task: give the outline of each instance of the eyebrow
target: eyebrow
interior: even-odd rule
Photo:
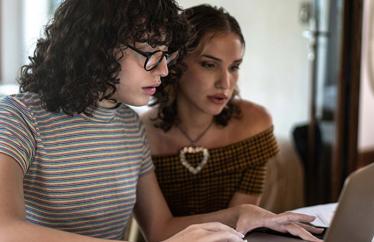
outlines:
[[[210,58],[211,59],[221,62],[222,60],[216,57],[210,55],[204,54],[203,53],[202,57]]]
[[[215,60],[219,62],[222,62],[222,60],[218,58],[211,55],[203,54],[202,57],[210,58],[211,59]],[[233,61],[233,62],[237,63],[238,62],[242,62],[243,59],[241,58]]]

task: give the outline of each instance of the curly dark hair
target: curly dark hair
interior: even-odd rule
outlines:
[[[189,25],[189,39],[184,48],[175,65],[171,68],[167,77],[164,77],[162,83],[158,89],[156,94],[150,105],[151,106],[158,105],[158,111],[157,116],[155,119],[155,127],[168,131],[172,126],[178,124],[178,111],[176,106],[176,102],[178,89],[178,81],[187,67],[183,61],[184,57],[198,48],[203,37],[207,34],[212,34],[226,32],[232,32],[238,35],[241,42],[245,47],[245,41],[237,20],[222,8],[218,8],[207,4],[203,4],[183,10],[182,17],[186,19]],[[241,114],[241,110],[234,100],[238,95],[238,90],[235,90],[234,93],[222,112],[214,117],[214,122],[219,125],[226,126],[231,118],[235,117],[239,118]]]
[[[29,57],[30,63],[22,66],[19,80],[21,92],[29,92],[38,93],[45,108],[52,112],[64,112],[68,114],[87,112],[87,107],[91,106],[96,107],[99,100],[110,98],[116,90],[115,86],[119,81],[118,74],[121,68],[119,62],[120,57],[116,56],[115,51],[128,44],[136,42],[146,42],[152,46],[165,45],[175,49],[185,45],[187,38],[187,25],[179,13],[181,9],[174,0],[65,0],[58,8],[53,17],[45,29],[44,36],[38,40],[33,56]]]

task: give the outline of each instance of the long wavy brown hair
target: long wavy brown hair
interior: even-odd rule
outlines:
[[[189,39],[186,45],[182,50],[176,64],[170,68],[169,75],[162,80],[162,83],[158,89],[150,105],[150,106],[154,106],[158,105],[158,111],[156,119],[154,120],[155,126],[164,130],[167,131],[174,125],[178,125],[178,112],[176,104],[178,88],[178,81],[187,67],[183,61],[184,57],[198,48],[203,37],[208,34],[231,32],[237,34],[244,47],[245,45],[245,41],[239,25],[236,19],[227,12],[223,8],[219,8],[205,4],[185,9],[182,14],[182,17],[186,19],[189,25]],[[239,118],[241,114],[241,110],[234,100],[238,95],[238,90],[235,90],[234,93],[222,112],[214,117],[214,122],[219,125],[226,126],[231,118],[235,117]]]
[[[29,92],[38,93],[45,108],[52,112],[63,112],[70,114],[85,112],[90,105],[96,107],[98,101],[102,99],[109,99],[116,90],[115,85],[119,83],[118,74],[120,70],[119,57],[115,54],[116,50],[135,42],[145,42],[153,46],[163,45],[170,46],[169,50],[173,51],[184,45],[187,38],[186,24],[179,14],[180,9],[174,0],[65,0],[58,8],[50,22],[45,29],[44,36],[38,40],[33,56],[29,57],[29,64],[24,65],[21,69],[21,74],[19,80],[21,92]]]

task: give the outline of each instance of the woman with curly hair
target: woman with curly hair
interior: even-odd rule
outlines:
[[[209,214],[186,217],[173,217],[159,189],[154,171],[147,140],[138,116],[128,105],[144,106],[160,84],[160,79],[168,74],[168,66],[175,59],[177,51],[184,45],[187,31],[185,21],[178,15],[179,9],[174,0],[65,0],[58,8],[50,24],[46,27],[45,36],[38,41],[34,54],[30,59],[30,63],[22,68],[20,80],[20,94],[8,96],[0,101],[0,241],[55,242],[98,242],[122,240],[131,213],[134,213],[148,241],[165,240],[171,242],[196,241],[242,241],[242,233],[259,226],[265,225],[278,230],[291,230],[295,233],[306,238],[314,238],[305,230],[296,226],[295,222],[310,221],[312,217],[297,214],[285,215],[276,215],[256,207],[244,206]]]
[[[149,138],[156,173],[162,191],[173,214],[177,216],[203,213],[244,204],[259,204],[264,183],[266,162],[277,153],[278,149],[273,133],[272,119],[263,107],[255,103],[237,98],[238,94],[237,83],[239,75],[239,70],[244,54],[245,43],[238,21],[223,9],[205,5],[200,5],[184,10],[183,15],[190,23],[192,35],[186,47],[186,54],[158,89],[155,98],[156,107],[147,112],[143,118]]]

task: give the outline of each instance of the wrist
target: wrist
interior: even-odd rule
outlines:
[[[251,204],[244,204],[239,206],[238,216],[238,220],[239,222],[239,219],[242,224],[244,220],[246,222],[245,223],[249,225],[249,229],[252,230],[256,228],[262,227],[266,227],[268,221],[269,215],[274,214],[258,206]]]

